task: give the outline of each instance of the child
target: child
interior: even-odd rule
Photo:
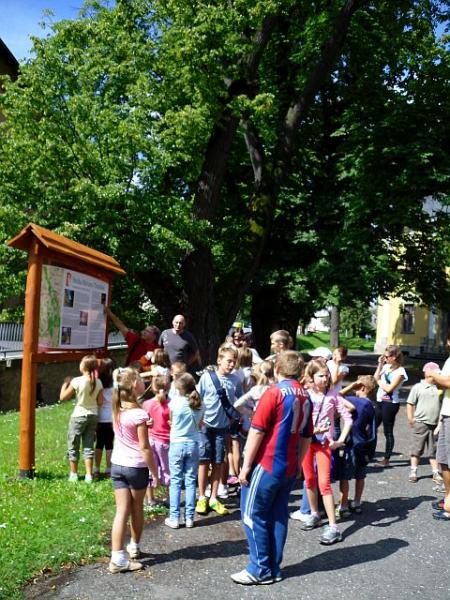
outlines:
[[[154,455],[158,470],[158,478],[161,485],[167,488],[170,482],[169,459],[170,425],[169,421],[170,419],[169,404],[167,395],[168,387],[168,379],[162,375],[155,375],[152,380],[152,390],[155,395],[151,400],[146,400],[142,403],[142,407],[149,416],[148,428],[150,446]],[[154,496],[153,490],[156,486],[154,482],[150,482],[147,493],[147,499],[149,506],[156,506],[157,502]]]
[[[69,481],[74,482],[78,481],[78,465],[80,450],[80,442],[82,440],[85,463],[85,481],[90,484],[93,479],[92,473],[94,450],[94,443],[97,421],[98,407],[103,403],[102,384],[96,377],[97,361],[95,355],[87,355],[82,358],[79,368],[82,376],[71,379],[66,377],[60,392],[60,401],[70,400],[75,394],[76,398],[76,404],[69,421],[68,442],[68,455],[70,467]]]
[[[156,484],[159,476],[149,443],[147,428],[148,414],[139,407],[138,400],[144,392],[145,387],[137,371],[130,368],[114,370],[114,389],[112,402],[113,410],[113,424],[115,440],[112,456],[111,478],[115,496],[116,510],[112,528],[112,549],[109,573],[118,573],[143,569],[142,563],[135,560],[140,556],[139,544],[143,528],[144,517],[143,510],[143,502],[149,479],[149,469]],[[126,549],[130,557],[127,557],[124,548],[127,522],[131,515],[131,539]]]
[[[256,409],[259,400],[263,394],[270,386],[273,382],[274,373],[273,362],[265,360],[257,364],[253,369],[253,376],[255,379],[255,385],[249,389],[249,391],[241,396],[235,401],[234,406],[236,409],[244,415],[251,417]]]
[[[312,432],[311,408],[306,392],[298,381],[304,360],[295,352],[287,351],[278,354],[275,361],[275,375],[277,383],[269,388],[261,398],[254,416],[246,445],[243,464],[239,477],[242,484],[241,499],[241,517],[249,548],[249,560],[245,569],[230,576],[234,582],[243,585],[271,584],[282,580],[281,564],[288,527],[288,504],[290,492],[295,481],[299,466],[310,443]]]
[[[411,470],[408,480],[412,483],[417,483],[417,470],[420,458],[424,451],[425,445],[428,445],[429,460],[432,470],[433,481],[439,485],[443,481],[438,469],[436,458],[436,447],[435,430],[438,425],[440,415],[441,403],[439,390],[434,383],[433,374],[440,373],[439,365],[433,362],[428,362],[423,366],[424,377],[421,381],[413,386],[408,396],[406,409],[408,422],[412,429],[411,462]]]
[[[187,372],[187,367],[185,363],[180,361],[175,361],[171,366],[170,372],[172,379],[170,387],[168,394],[169,402],[174,398],[179,396],[179,392],[176,387],[176,383],[177,379]]]
[[[349,368],[344,362],[348,354],[347,348],[344,346],[339,346],[333,351],[331,359],[326,362],[327,366],[330,372],[330,379],[331,383],[330,388],[330,392],[338,394],[342,388],[342,382],[349,372]]]
[[[139,361],[142,366],[143,370],[149,372],[153,375],[163,375],[169,377],[170,375],[170,361],[168,353],[160,348],[159,348],[147,353],[140,358]]]
[[[94,477],[99,477],[102,458],[103,449],[105,449],[105,455],[106,465],[105,476],[109,478],[111,469],[111,455],[113,447],[114,434],[112,423],[112,401],[114,361],[109,358],[101,359],[98,371],[98,376],[103,386],[103,402],[98,411],[98,418],[96,434],[95,465]]]
[[[170,421],[171,425],[170,436],[169,462],[170,470],[170,514],[164,523],[170,528],[179,528],[181,491],[183,479],[185,484],[185,528],[192,528],[194,524],[194,519],[197,473],[199,461],[199,444],[200,428],[202,424],[203,410],[200,396],[196,389],[195,381],[192,375],[186,373],[177,378],[175,384],[180,394],[170,402]]]
[[[200,461],[198,477],[199,496],[196,507],[196,512],[200,514],[207,514],[209,508],[220,515],[226,515],[229,511],[218,499],[218,489],[225,457],[225,439],[228,434],[230,423],[233,419],[233,411],[240,417],[233,407],[236,397],[241,396],[241,389],[238,378],[233,372],[237,359],[237,349],[230,344],[224,344],[219,347],[217,363],[217,371],[205,370],[200,379],[198,386],[199,392],[205,406],[204,422],[205,426],[205,436],[200,445]],[[211,477],[211,493],[209,503],[206,497],[206,489],[208,481],[208,471],[210,462],[212,464]]]
[[[313,529],[321,524],[318,508],[318,498],[316,484],[317,478],[329,524],[320,538],[320,543],[329,545],[342,540],[342,536],[336,524],[334,499],[331,484],[331,451],[344,445],[345,440],[352,427],[352,420],[348,409],[344,406],[342,398],[329,393],[330,375],[327,367],[320,361],[312,360],[306,367],[306,376],[312,379],[312,386],[309,393],[313,408],[313,415],[314,433],[311,444],[302,464],[311,512],[308,518],[301,526],[304,530]],[[334,415],[336,410],[344,420],[344,425],[339,440],[333,441],[334,425]],[[316,464],[317,474],[314,469]]]
[[[349,516],[350,511],[361,513],[361,500],[364,489],[367,465],[373,458],[375,452],[377,440],[375,411],[371,400],[376,388],[376,383],[373,376],[358,376],[357,380],[342,390],[340,395],[345,396],[344,404],[352,412],[353,424],[348,440],[345,445],[344,455],[336,457],[335,464],[336,471],[340,471],[340,476],[336,472],[336,479],[339,479],[340,491],[340,503],[336,511],[336,516],[341,517]],[[355,478],[355,492],[353,502],[349,503],[349,482],[350,478]]]
[[[288,350],[293,345],[291,337],[288,331],[284,330],[277,330],[270,335],[271,351],[271,355],[264,359],[274,362],[276,357],[278,353]]]

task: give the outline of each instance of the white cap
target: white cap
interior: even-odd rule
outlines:
[[[316,358],[320,357],[328,360],[332,358],[332,354],[331,350],[325,347],[318,347],[313,350],[307,352],[312,357]]]

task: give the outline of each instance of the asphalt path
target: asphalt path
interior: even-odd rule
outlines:
[[[448,558],[450,543],[450,523],[432,519],[431,501],[442,496],[431,480],[431,470],[427,460],[423,459],[418,471],[419,481],[415,484],[408,483],[409,463],[409,430],[403,404],[398,415],[395,429],[396,445],[391,468],[369,467],[362,514],[354,515],[340,522],[344,540],[332,546],[323,546],[317,541],[322,530],[302,531],[298,522],[290,521],[283,564],[283,581],[272,585],[245,587],[234,584],[229,575],[246,567],[247,546],[241,525],[237,496],[231,496],[227,504],[232,511],[228,517],[219,517],[212,513],[205,517],[198,517],[194,528],[173,530],[164,526],[164,518],[160,517],[146,526],[141,544],[145,568],[142,572],[110,575],[107,570],[108,560],[78,568],[27,587],[24,593],[25,598],[69,600],[107,600],[154,598],[158,600],[174,600],[192,598],[199,600],[224,599],[306,599],[331,598],[338,600],[377,599],[408,600],[417,594],[421,599],[450,598],[450,565]],[[298,508],[302,493],[297,489],[290,495],[290,510]],[[385,440],[380,430],[378,449],[379,456]]]

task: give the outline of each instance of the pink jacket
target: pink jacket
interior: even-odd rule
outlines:
[[[328,420],[330,424],[328,431],[323,435],[330,443],[333,441],[334,431],[334,425],[335,411],[337,411],[346,423],[352,424],[352,419],[350,411],[345,406],[341,396],[337,396],[331,392],[326,393],[325,395],[308,390],[309,395],[312,403],[313,409],[312,417],[314,428],[318,428],[326,425]]]

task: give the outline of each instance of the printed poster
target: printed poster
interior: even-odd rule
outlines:
[[[50,265],[43,265],[40,304],[39,333],[39,351],[44,352],[49,349],[86,349],[103,347],[105,343],[106,327],[106,317],[104,309],[108,296],[109,284],[104,281],[76,271]]]

